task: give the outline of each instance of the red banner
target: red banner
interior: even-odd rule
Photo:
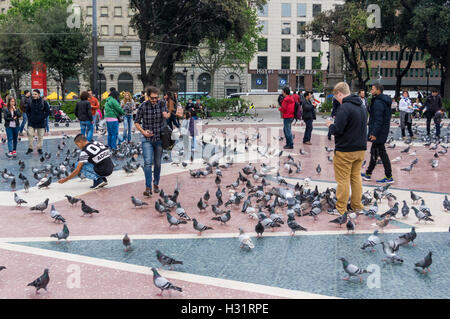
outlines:
[[[33,70],[31,76],[31,89],[37,89],[41,91],[41,96],[47,96],[47,74],[46,65],[40,62],[34,62],[33,65]]]

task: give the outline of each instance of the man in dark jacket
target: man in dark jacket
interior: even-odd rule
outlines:
[[[305,100],[303,104],[302,102],[302,118],[304,121],[306,125],[305,131],[303,139],[303,144],[310,145],[312,145],[311,141],[311,136],[313,128],[313,122],[316,118],[314,110],[314,107],[311,101],[313,97],[313,92],[307,90],[304,94]]]
[[[31,94],[29,90],[25,90],[24,93],[24,94],[21,99],[20,108],[21,114],[22,112],[22,118],[23,116],[22,122],[19,128],[19,135],[22,136],[23,136],[23,130],[28,121],[28,119],[26,111],[29,106],[31,102]]]
[[[334,125],[331,120],[326,121],[331,134],[335,136],[335,155],[333,160],[335,177],[337,184],[336,194],[337,200],[335,214],[343,215],[347,210],[347,203],[349,198],[351,186],[351,201],[350,205],[353,211],[359,211],[364,208],[361,201],[362,195],[362,180],[360,174],[361,169],[367,147],[367,109],[363,106],[360,97],[351,96],[348,84],[344,82],[340,82],[335,86],[333,94],[337,101],[341,104],[336,113]]]
[[[76,105],[74,113],[80,122],[81,134],[87,137],[87,142],[91,143],[93,139],[93,133],[94,127],[93,125],[94,121],[91,110],[91,104],[88,99],[89,99],[89,94],[87,91],[83,91],[80,95],[80,101]]]
[[[339,101],[335,100],[337,99],[333,97],[332,102],[332,107],[331,116],[334,120],[336,115],[338,109],[340,105]],[[329,130],[328,133],[328,140],[331,140],[331,130]]]
[[[391,98],[383,93],[383,86],[377,83],[372,86],[371,92],[372,96],[371,104],[369,110],[370,117],[369,120],[369,141],[372,142],[370,162],[365,174],[361,174],[364,180],[370,181],[372,173],[376,165],[378,157],[381,158],[385,171],[385,177],[377,182],[382,183],[394,183],[394,178],[393,180],[391,165],[385,146],[390,129],[391,114],[391,105],[392,101]]]
[[[427,97],[426,101],[424,105],[426,109],[425,115],[427,120],[427,135],[430,135],[431,127],[431,121],[434,117],[437,111],[441,110],[442,108],[442,100],[439,94],[437,89],[433,88],[435,89],[432,89],[432,95]],[[438,130],[436,124],[435,125],[436,130],[437,128],[436,134],[439,138]]]
[[[50,109],[49,105],[47,101],[40,97],[40,91],[36,89],[32,92],[32,99],[30,104],[26,111],[28,119],[28,127],[27,131],[28,139],[28,149],[26,153],[27,155],[33,152],[33,138],[36,130],[38,134],[38,140],[37,149],[39,154],[42,154],[43,137],[45,131],[46,119],[50,114]]]

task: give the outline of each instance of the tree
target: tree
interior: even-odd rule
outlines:
[[[362,7],[363,4],[347,2],[344,5],[338,6],[333,10],[323,12],[316,16],[305,28],[308,33],[307,37],[312,38],[319,38],[323,41],[332,43],[340,47],[343,51],[344,57],[352,72],[354,78],[358,79],[358,84],[359,88],[365,89],[366,85],[370,78],[370,73],[367,56],[365,52],[365,48],[369,43],[373,43],[374,38],[376,37],[375,32],[367,27],[367,19],[369,15]],[[360,69],[360,60],[364,63],[366,74]]]
[[[225,66],[234,69],[243,69],[242,65],[249,63],[258,50],[259,33],[261,28],[258,24],[256,12],[254,9],[247,9],[247,19],[249,23],[247,32],[242,37],[240,42],[231,35],[228,39],[222,41],[216,38],[208,38],[204,43],[204,47],[197,48],[187,52],[184,56],[184,61],[192,61],[202,69],[210,74],[211,78],[211,96],[215,97],[214,85],[215,73],[221,68]]]
[[[29,50],[30,45],[29,40],[24,34],[28,28],[27,23],[19,16],[15,17],[11,16],[5,16],[0,22],[0,68],[11,71],[11,75],[13,86],[17,94],[20,94],[20,79],[26,74],[32,71],[32,61],[29,55]]]
[[[90,28],[85,25],[82,20],[79,28],[77,27],[72,28],[68,26],[67,21],[69,14],[65,5],[56,5],[51,8],[42,8],[37,10],[35,17],[35,26],[34,31],[37,35],[33,37],[36,50],[35,52],[36,58],[47,66],[53,79],[58,82],[61,87],[61,91],[65,93],[65,82],[69,77],[77,75],[78,69],[86,58],[90,49]],[[63,93],[63,100],[65,98]]]
[[[250,5],[249,1],[243,0],[230,0],[226,1],[216,0],[203,1],[193,0],[172,0],[162,1],[130,0],[130,6],[135,12],[129,24],[137,31],[141,44],[140,55],[141,77],[144,87],[150,85],[160,86],[167,90],[173,88],[173,73],[175,62],[181,59],[183,54],[194,47],[198,47],[205,39],[214,38],[222,41],[232,36],[240,42],[249,27],[249,23],[246,19],[246,13]],[[149,70],[147,72],[146,59],[146,53],[147,48],[155,50],[157,54]],[[258,0],[256,4],[265,3],[265,0]]]

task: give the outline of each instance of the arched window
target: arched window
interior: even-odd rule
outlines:
[[[176,79],[177,87],[179,92],[186,92],[187,83],[186,80],[186,76],[184,74],[180,73],[176,73]]]
[[[198,78],[198,91],[201,92],[210,93],[211,89],[211,76],[207,73],[202,73]]]
[[[133,96],[133,78],[131,74],[127,73],[121,73],[118,78],[118,91],[120,92],[125,91],[130,92]]]

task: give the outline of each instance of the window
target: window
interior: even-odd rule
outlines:
[[[251,77],[251,89],[267,89],[267,75],[263,74],[252,74]]]
[[[321,42],[319,39],[313,39],[312,42],[312,52],[320,52]]]
[[[394,77],[394,70],[395,69],[391,68],[389,70],[389,75],[390,77]]]
[[[104,46],[97,46],[97,56],[104,56]]]
[[[87,14],[86,12],[87,16],[92,16],[92,9],[93,11],[92,6],[87,6]]]
[[[258,51],[263,52],[267,52],[268,43],[268,39],[266,38],[259,38],[258,41]]]
[[[314,17],[321,13],[321,4],[313,4],[313,17]]]
[[[117,35],[122,35],[122,27],[121,25],[117,25],[115,26],[114,27],[114,34]]]
[[[415,71],[415,77],[419,77],[419,69],[416,68]]]
[[[257,59],[257,68],[260,69],[267,69],[267,56],[258,56]]]
[[[297,35],[304,35],[306,33],[304,29],[305,27],[306,22],[300,21],[298,21],[297,24]]]
[[[278,78],[278,89],[282,89],[287,86],[288,86],[288,75],[279,75]]]
[[[261,34],[263,34],[267,35],[268,33],[268,21],[259,21],[259,26],[262,27],[261,32]]]
[[[282,3],[282,17],[291,17],[291,4],[289,3]]]
[[[281,34],[291,34],[291,23],[289,22],[284,22],[283,21],[282,26]]]
[[[134,12],[133,8],[129,7],[128,10],[128,16],[134,16]]]
[[[122,56],[131,56],[131,47],[127,46],[124,46],[119,48],[119,55]]]
[[[321,69],[321,62],[319,57],[312,57],[312,69],[315,70]]]
[[[266,4],[264,5],[263,5],[261,9],[258,9],[258,16],[263,17],[267,17],[268,15],[268,5]]]
[[[297,3],[297,16],[300,17],[306,17],[306,4],[302,3]]]
[[[281,51],[284,52],[290,52],[290,39],[281,39]]]
[[[303,56],[298,56],[297,59],[297,65],[296,69],[300,70],[304,70],[305,68],[305,57]]]
[[[420,77],[424,77],[424,69],[420,69]]]
[[[109,26],[107,25],[102,25],[101,28],[101,35],[109,35]]]
[[[290,69],[290,57],[288,56],[282,56],[281,59],[281,69]]]
[[[305,52],[305,39],[297,39],[297,52]]]
[[[122,7],[114,7],[114,16],[117,17],[121,17],[122,15]]]
[[[395,51],[394,57],[395,55],[395,60],[398,61],[399,57],[399,52],[397,51]]]
[[[101,7],[100,10],[100,16],[103,17],[107,17],[108,15],[108,7]]]
[[[128,35],[131,36],[135,36],[136,34],[136,33],[133,27],[132,26],[128,26]]]

